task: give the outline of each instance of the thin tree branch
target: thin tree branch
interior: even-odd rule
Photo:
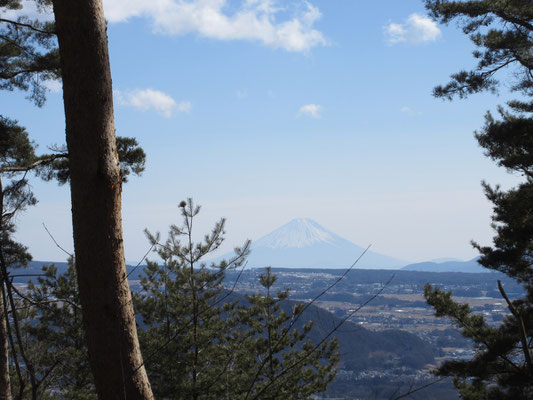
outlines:
[[[0,22],[3,22],[11,24],[18,27],[28,28],[29,29],[36,32],[46,34],[51,36],[57,34],[56,31],[48,30],[44,30],[37,28],[30,24],[20,22],[2,18],[0,18]]]
[[[9,342],[12,352],[12,357],[14,361],[16,374],[19,380],[19,391],[17,399],[21,400],[23,395],[24,389],[26,384],[23,378],[14,341],[13,334],[9,320],[6,320],[6,325],[8,334]],[[2,276],[1,283],[1,294],[3,302],[4,313],[7,317],[8,314],[6,292],[4,282],[5,284],[5,278],[6,277]]]
[[[337,279],[330,285],[319,294],[313,298],[310,302],[306,303],[302,310],[296,317],[292,319],[290,324],[284,332],[276,342],[274,347],[277,347],[285,338],[299,319],[307,309],[321,297],[325,294],[335,286],[350,272],[369,249],[371,246],[370,244],[361,254],[349,268]],[[246,395],[245,400],[247,399],[257,379],[261,373],[266,364],[268,356],[262,363],[257,371],[253,380],[248,390]]]
[[[74,257],[73,254],[72,254],[67,251],[57,243],[57,242],[44,223],[42,223],[43,226],[46,231],[52,240],[58,248],[71,257]]]
[[[282,371],[272,380],[259,391],[252,399],[257,400],[263,392],[275,383],[278,379],[303,362],[322,346],[329,338],[335,332],[350,318],[356,313],[380,295],[390,283],[394,279],[395,275],[392,275],[379,291],[365,301],[365,302],[342,318],[328,334],[323,337],[311,350],[305,353],[303,357],[299,358],[296,362],[286,368]],[[246,395],[245,400],[249,398],[251,390],[255,384],[258,374],[256,376]]]
[[[59,153],[61,154],[56,154],[44,157],[28,165],[24,166],[5,166],[0,169],[0,173],[13,172],[26,172],[36,168],[41,165],[44,165],[54,161],[60,158],[68,158],[68,153]]]
[[[392,400],[399,400],[408,397],[417,392],[427,388],[446,379],[448,377],[442,377],[438,379],[421,386],[414,389],[412,389],[413,385],[411,385],[409,391],[398,396],[393,398]]]
[[[510,300],[505,292],[500,280],[497,280],[498,288],[501,294],[507,303],[509,309],[513,315],[520,323],[519,330],[520,339],[524,356],[529,370],[533,373],[533,365],[527,341],[526,327],[522,316],[516,309]]]

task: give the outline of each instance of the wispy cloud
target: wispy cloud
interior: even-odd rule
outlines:
[[[143,111],[153,110],[162,115],[168,118],[172,116],[174,112],[190,113],[192,106],[191,102],[185,101],[178,103],[169,95],[157,90],[149,89],[139,89],[125,92],[115,90],[114,95],[118,105],[129,106],[137,109]]]
[[[3,8],[3,12],[1,13],[1,17],[7,19],[11,20],[15,20],[20,17],[25,17],[31,20],[38,19],[42,21],[53,21],[53,12],[51,4],[50,5],[37,3],[35,0],[22,0],[20,3],[22,7],[19,9],[11,9]]]
[[[414,110],[410,107],[406,106],[404,106],[400,108],[400,110],[401,112],[410,116],[417,116],[422,114],[421,112]]]
[[[305,52],[316,46],[328,44],[322,33],[313,27],[315,23],[321,16],[319,9],[308,2],[300,0],[291,2],[300,11],[295,11],[292,15],[280,20],[280,13],[287,15],[287,9],[275,7],[275,0],[241,0],[237,9],[229,14],[228,0],[104,0],[105,17],[111,22],[122,22],[135,17],[145,17],[151,19],[154,32],[170,35],[183,35],[191,33],[210,38],[224,40],[254,40],[274,48],[280,48],[294,52]]]
[[[300,107],[299,111],[297,115],[300,116],[306,116],[314,118],[321,118],[322,106],[315,104],[308,104]]]
[[[441,36],[441,32],[435,21],[428,17],[417,13],[412,13],[403,24],[391,22],[384,27],[385,40],[391,45],[401,43],[406,43],[419,44],[436,40]]]

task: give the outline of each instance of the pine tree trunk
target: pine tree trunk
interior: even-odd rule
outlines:
[[[6,312],[7,308],[4,303],[3,290],[3,286],[6,278],[0,270],[1,277],[0,280],[0,285],[3,285],[0,289],[0,400],[12,400],[11,391],[11,385],[9,371],[9,351],[7,325],[7,316]],[[4,202],[3,187],[1,179],[0,180],[0,232],[3,228]],[[1,253],[3,249],[0,249],[1,263],[4,259]],[[1,271],[5,268],[0,268]]]
[[[140,353],[130,290],[126,275],[121,222],[121,175],[115,139],[111,79],[106,28],[101,0],[53,0],[62,71],[67,143],[69,156],[74,243],[81,304],[90,360],[99,399],[125,399],[132,400],[153,398]]]
[[[7,316],[6,314],[2,295],[0,293],[0,400],[12,400],[11,392],[11,388],[9,370],[8,336],[7,329]]]

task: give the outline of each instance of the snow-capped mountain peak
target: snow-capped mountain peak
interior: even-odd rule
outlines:
[[[247,259],[247,266],[261,268],[267,266],[287,268],[348,268],[364,252],[363,248],[326,229],[311,219],[303,218],[296,218],[252,243],[251,252]],[[393,269],[405,266],[407,262],[368,250],[357,264],[357,268],[370,268]],[[217,260],[228,259],[234,254],[227,254]]]
[[[299,248],[308,247],[320,242],[325,243],[334,243],[336,235],[327,230],[311,219],[305,218],[296,218],[255,242],[255,246],[271,248],[285,248],[292,247]]]

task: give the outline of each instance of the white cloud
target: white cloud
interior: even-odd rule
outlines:
[[[123,92],[116,90],[114,92],[115,98],[118,104],[135,108],[142,111],[154,110],[158,113],[168,118],[172,116],[175,111],[180,112],[189,113],[192,108],[191,102],[185,101],[178,103],[170,96],[160,91],[155,90],[148,88],[150,89],[139,89],[127,92]]]
[[[281,13],[287,14],[287,8],[276,8],[274,0],[241,0],[236,11],[228,14],[228,0],[104,0],[105,15],[109,22],[122,22],[135,17],[146,17],[152,21],[154,32],[177,36],[193,33],[210,38],[222,40],[250,40],[259,41],[268,46],[295,52],[306,52],[315,46],[328,44],[321,32],[313,28],[314,23],[322,16],[319,9],[306,1],[298,0],[300,10],[284,20],[278,20]]]
[[[301,106],[298,113],[298,117],[302,115],[314,118],[321,118],[321,116],[322,106],[315,104],[306,104],[308,105]]]
[[[422,113],[418,111],[416,111],[411,108],[407,106],[404,106],[400,108],[400,110],[401,112],[406,114],[410,116],[414,116],[421,115]]]
[[[4,12],[0,14],[2,18],[11,20],[15,20],[21,17],[25,17],[31,20],[38,19],[42,21],[49,21],[53,20],[53,13],[51,5],[39,5],[33,0],[22,0],[21,3],[22,8],[13,10],[11,9],[3,8]]]
[[[426,16],[415,13],[412,13],[407,19],[404,24],[400,24],[391,22],[384,27],[385,40],[391,45],[399,43],[409,43],[418,44],[437,40],[441,36],[441,32],[436,22]]]
[[[189,112],[191,111],[192,107],[192,103],[189,101],[183,101],[179,103],[175,107],[178,112],[190,113]]]

